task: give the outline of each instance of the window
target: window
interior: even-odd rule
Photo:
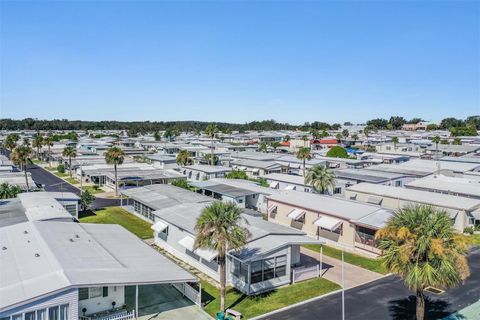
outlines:
[[[243,203],[243,199],[238,199],[238,203]]]
[[[395,186],[397,187],[401,187],[402,183],[401,181],[395,181]]]
[[[12,316],[12,320],[22,320],[23,318],[23,314],[17,314]]]
[[[89,298],[89,292],[88,288],[80,288],[79,291],[79,300],[85,300]]]
[[[263,281],[265,281],[274,278],[275,272],[275,258],[270,258],[263,261]]]
[[[37,310],[37,320],[46,320],[47,316],[46,309],[40,309],[42,310]]]
[[[259,261],[252,262],[251,267],[251,283],[257,283],[262,281],[262,262],[261,260]]]
[[[341,192],[341,187],[335,187],[334,190],[334,194],[340,194]]]
[[[286,266],[287,260],[286,255],[282,255],[277,257],[265,259],[265,260],[256,261],[251,264],[251,284],[269,280],[274,278],[281,277],[286,275]]]
[[[276,258],[275,277],[279,277],[287,275],[286,274],[286,255],[284,255],[282,256],[276,257]]]
[[[34,311],[32,312],[27,312],[26,311],[25,316],[24,320],[35,320],[35,313]]]
[[[103,287],[102,291],[103,289],[102,296],[104,297],[108,297],[109,288],[107,287]]]
[[[60,320],[67,320],[69,319],[68,314],[69,316],[69,305],[67,304],[65,304],[60,306]],[[108,290],[108,287],[107,288]]]
[[[57,306],[55,307],[50,307],[48,310],[49,320],[60,320],[59,317],[59,307]]]

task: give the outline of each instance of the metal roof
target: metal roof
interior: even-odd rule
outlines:
[[[0,252],[0,263],[2,270],[0,281],[0,310],[5,310],[43,296],[55,293],[70,287],[145,284],[196,281],[195,277],[160,254],[122,227],[117,225],[83,224],[68,222],[37,221],[27,222],[0,228],[0,240],[2,248]]]
[[[468,176],[464,178],[456,177],[450,177],[442,175],[432,175],[423,178],[412,181],[406,184],[405,187],[414,189],[418,189],[439,191],[443,192],[480,198],[480,180],[476,179],[467,179]]]

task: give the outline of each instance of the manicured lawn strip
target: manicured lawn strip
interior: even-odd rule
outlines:
[[[79,184],[79,181],[74,178],[66,178],[65,180],[71,184]]]
[[[83,217],[80,214],[80,222],[83,223],[115,224],[119,224],[142,239],[148,239],[153,237],[153,232],[151,229],[151,224],[137,217],[125,210],[121,208],[117,207],[109,207],[84,214]]]
[[[82,190],[87,191],[87,190],[92,194],[102,193],[104,191],[97,186],[84,186],[83,185]]]
[[[380,260],[371,258],[364,257],[359,255],[348,252],[344,252],[344,261],[351,264],[364,268],[368,270],[383,274],[387,273],[383,266],[381,264]],[[323,248],[323,254],[330,257],[341,260],[342,255],[341,250],[331,247],[324,245]],[[318,252],[320,251],[320,245],[304,245],[305,248]]]
[[[314,279],[283,287],[273,291],[257,296],[246,296],[231,287],[227,289],[226,304],[226,308],[231,308],[242,313],[245,320],[272,311],[318,296],[322,295],[341,288],[337,284],[322,278]],[[219,290],[207,282],[202,281],[202,300],[205,304],[204,310],[214,317],[220,308]]]
[[[59,177],[61,177],[61,178],[69,176],[69,173],[61,173],[57,171],[58,172],[52,172]]]

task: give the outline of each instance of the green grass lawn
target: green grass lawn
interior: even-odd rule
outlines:
[[[115,224],[119,224],[142,239],[148,239],[153,237],[153,232],[151,229],[151,224],[137,217],[125,210],[119,207],[110,207],[102,209],[95,211],[90,211],[85,214],[80,214],[80,222],[83,223]]]
[[[87,190],[92,194],[102,193],[103,191],[100,187],[95,185],[96,186],[84,186],[83,185],[82,190],[87,191]]]
[[[66,173],[61,173],[57,171],[58,172],[53,172],[53,174],[57,175],[57,176],[62,178],[64,177],[68,177],[69,175],[69,173],[65,172]]]
[[[351,264],[373,271],[378,273],[385,274],[387,273],[379,260],[362,256],[348,252],[344,252],[344,261]],[[342,252],[341,250],[324,245],[323,248],[323,254],[330,257],[341,260]],[[321,247],[318,245],[304,245],[304,247],[314,251],[319,252]]]
[[[226,308],[231,308],[242,313],[244,319],[251,318],[290,305],[318,296],[322,295],[341,288],[337,284],[322,278],[314,279],[283,287],[273,291],[257,296],[247,296],[243,294],[231,287],[227,289],[226,300]],[[202,302],[206,303],[204,310],[211,315],[215,317],[216,312],[220,309],[219,289],[202,280]]]
[[[473,245],[476,246],[480,246],[480,234],[474,234],[468,237],[471,239]]]
[[[35,164],[39,164],[44,163],[44,161],[37,159],[32,159],[32,162]]]
[[[77,184],[80,182],[74,178],[66,178],[65,180],[71,184]]]

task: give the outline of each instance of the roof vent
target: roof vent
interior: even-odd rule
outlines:
[[[39,255],[41,254],[35,253],[35,257],[37,257],[37,258],[41,256]]]
[[[24,234],[28,234],[28,231],[26,230],[24,230]]]
[[[74,242],[74,239],[72,238],[69,239],[70,242]]]
[[[77,233],[75,236],[77,239],[80,238],[80,237]]]
[[[2,249],[3,250],[7,250],[7,247],[3,246]]]

